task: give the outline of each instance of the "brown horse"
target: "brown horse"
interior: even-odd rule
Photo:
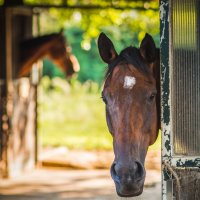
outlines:
[[[48,57],[59,66],[66,75],[66,76],[70,76],[76,72],[78,72],[80,68],[77,59],[71,53],[70,47],[66,47],[68,46],[63,35],[62,30],[60,33],[56,33],[48,35],[44,35],[39,37],[29,39],[22,42],[20,48],[21,49],[20,54],[20,65],[21,67],[18,74],[20,78],[21,77],[27,75],[31,70],[33,63],[34,63],[38,60],[46,56]]]
[[[160,91],[159,86],[160,82],[159,71],[159,51],[156,47],[151,35],[146,34],[139,48],[131,47],[126,48],[118,55],[111,40],[103,33],[101,33],[98,40],[98,46],[100,55],[104,62],[108,64],[108,70],[106,74],[105,82],[102,94],[102,98],[106,105],[106,119],[109,130],[113,137],[113,142],[115,157],[115,159],[111,167],[111,175],[115,183],[116,189],[119,196],[126,197],[138,196],[142,193],[145,177],[145,172],[144,163],[148,147],[155,142],[158,134],[158,130],[160,126],[160,122],[158,114],[160,113],[159,95]]]

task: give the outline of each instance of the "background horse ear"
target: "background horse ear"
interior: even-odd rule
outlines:
[[[118,55],[111,40],[103,33],[102,32],[99,36],[98,41],[98,47],[100,55],[103,61],[109,64],[111,61],[115,59]]]
[[[141,43],[140,47],[139,51],[140,49],[140,53],[141,55],[144,59],[146,61],[149,63],[154,62],[156,59],[156,47],[153,39],[147,32],[144,38]]]

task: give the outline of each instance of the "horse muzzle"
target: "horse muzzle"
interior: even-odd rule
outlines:
[[[143,191],[144,182],[146,173],[144,168],[142,164],[138,161],[135,161],[128,165],[126,165],[120,164],[116,162],[113,163],[111,167],[111,176],[115,183],[117,194],[122,197],[132,197],[140,195]]]

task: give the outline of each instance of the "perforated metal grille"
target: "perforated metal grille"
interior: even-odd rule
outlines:
[[[200,34],[199,30],[200,24],[200,0],[171,0],[171,62],[172,73],[171,82],[172,89],[171,91],[172,113],[173,141],[173,145],[174,153],[179,155],[190,155],[188,156],[200,155]]]

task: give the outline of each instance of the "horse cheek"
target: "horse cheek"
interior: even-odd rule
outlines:
[[[153,111],[153,115],[151,117],[151,123],[150,138],[150,144],[149,145],[155,144],[153,143],[156,141],[158,134],[158,130],[157,126],[158,128],[157,123],[157,116],[156,111],[157,113],[156,108],[154,113]]]

